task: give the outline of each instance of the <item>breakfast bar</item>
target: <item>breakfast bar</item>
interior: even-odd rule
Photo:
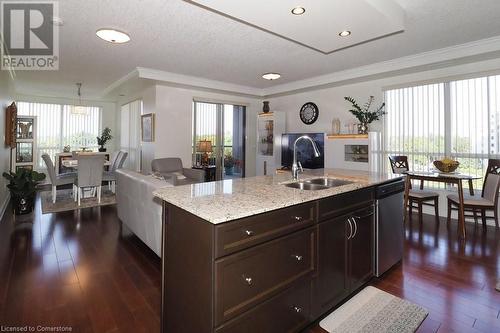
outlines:
[[[162,272],[162,332],[296,332],[311,324],[353,295],[375,275],[376,209],[376,188],[389,184],[400,184],[401,195],[396,202],[401,213],[399,218],[390,221],[402,231],[403,177],[346,170],[319,169],[301,174],[299,181],[292,181],[290,173],[221,181],[158,189],[154,193],[163,203]]]

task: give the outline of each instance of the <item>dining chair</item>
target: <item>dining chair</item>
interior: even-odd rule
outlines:
[[[92,189],[96,189],[98,201],[100,204],[101,200],[102,176],[103,175],[102,170],[104,166],[105,155],[83,155],[79,154],[77,157],[78,163],[78,167],[77,178],[74,183],[74,194],[76,192],[75,201],[78,201],[78,205],[80,206],[82,195],[83,197],[83,189],[91,187]]]
[[[472,212],[473,215],[467,214],[464,217],[474,217],[475,222],[477,223],[477,213],[480,212],[483,226],[485,229],[487,219],[494,219],[497,230],[499,228],[498,215],[498,204],[500,184],[500,159],[489,159],[486,173],[484,179],[482,191],[480,196],[464,195],[464,210],[469,213]],[[458,210],[459,202],[459,196],[456,194],[447,195],[448,203],[447,223],[450,223],[452,210]],[[493,211],[493,216],[486,215],[486,213],[492,211]]]
[[[413,213],[413,209],[417,209],[418,212],[419,222],[422,223],[423,217],[423,205],[434,207],[436,221],[439,222],[439,193],[430,191],[424,191],[424,181],[420,181],[420,189],[413,189],[410,182],[410,190],[408,195],[408,199],[409,215],[411,219]],[[397,156],[389,156],[389,160],[391,165],[392,172],[395,174],[403,174],[409,171],[408,157],[404,155]]]
[[[56,203],[57,191],[57,186],[73,184],[76,177],[76,173],[68,173],[64,174],[56,175],[54,165],[49,155],[47,154],[42,154],[42,158],[47,168],[47,170],[52,187],[52,203]]]
[[[126,159],[128,155],[128,153],[123,151],[119,151],[115,156],[111,165],[110,170],[103,173],[103,181],[106,182],[113,193],[116,193],[116,175],[115,171],[122,168]]]

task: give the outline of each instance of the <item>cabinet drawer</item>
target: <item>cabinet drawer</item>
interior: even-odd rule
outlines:
[[[215,333],[269,333],[286,332],[288,333],[297,332],[308,324],[310,320],[311,298],[311,285],[310,281],[305,281],[293,286],[280,294],[274,297],[237,318],[225,324],[217,329]]]
[[[316,241],[317,235],[316,228],[310,228],[295,233],[218,260],[215,264],[215,306],[216,324],[218,325],[248,310],[257,304],[282,291],[299,278],[312,275],[316,268]]]
[[[318,216],[318,220],[320,221],[342,215],[347,213],[353,210],[357,206],[366,205],[366,203],[373,200],[373,188],[366,188],[358,190],[323,199],[319,201]]]
[[[315,223],[315,203],[306,203],[277,210],[242,219],[238,221],[223,224],[216,226],[216,258],[220,257],[266,241],[296,230],[310,226]]]

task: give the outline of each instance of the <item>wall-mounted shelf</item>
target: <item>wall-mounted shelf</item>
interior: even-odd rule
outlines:
[[[336,135],[327,135],[327,138],[330,139],[368,139],[368,134],[340,134]]]

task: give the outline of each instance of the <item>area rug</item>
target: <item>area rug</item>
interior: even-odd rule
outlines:
[[[368,286],[320,322],[320,326],[327,331],[331,333],[343,333],[366,332],[374,333],[391,332],[397,333],[415,332],[428,314],[428,311],[417,305],[387,293],[374,287]]]
[[[50,213],[68,211],[92,207],[111,205],[116,204],[116,199],[115,195],[109,190],[103,186],[101,196],[101,203],[99,203],[96,197],[89,198],[85,198],[81,199],[81,204],[79,207],[77,202],[74,202],[71,189],[58,190],[57,192],[56,203],[52,203],[52,198],[51,191],[45,191],[41,192],[41,200],[42,212],[43,214]]]

